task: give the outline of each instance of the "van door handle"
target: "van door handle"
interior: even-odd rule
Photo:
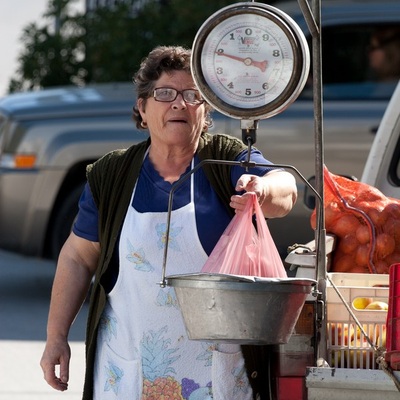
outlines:
[[[371,128],[370,129],[370,133],[374,135],[376,135],[377,131],[378,131],[379,125]]]

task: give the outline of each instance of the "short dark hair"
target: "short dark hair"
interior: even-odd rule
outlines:
[[[155,83],[164,72],[184,71],[191,75],[190,61],[191,55],[191,50],[180,46],[158,46],[151,51],[146,58],[143,59],[139,69],[134,76],[134,82],[136,86],[137,99],[141,98],[145,100],[150,97],[155,87]],[[143,129],[141,125],[142,119],[136,104],[133,108],[133,119],[136,123],[137,129]],[[206,105],[208,113],[211,109],[210,105]]]

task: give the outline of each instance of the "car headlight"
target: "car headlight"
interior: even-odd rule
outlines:
[[[36,154],[2,154],[0,158],[0,167],[4,168],[13,169],[30,169],[35,167],[36,161]]]

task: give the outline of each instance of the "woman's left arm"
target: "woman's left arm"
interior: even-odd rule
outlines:
[[[291,173],[280,170],[271,171],[261,177],[256,175],[246,174],[242,175],[237,182],[235,190],[237,191],[254,192],[257,196],[260,205],[266,218],[270,218],[283,217],[289,213],[296,201],[297,197],[297,190],[295,178]],[[243,210],[248,198],[245,192],[243,195],[232,195],[230,205],[236,211],[234,212]]]

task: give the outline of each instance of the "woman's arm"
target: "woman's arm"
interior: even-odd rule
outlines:
[[[47,343],[40,363],[47,383],[55,389],[63,391],[68,388],[69,371],[70,349],[68,343],[69,330],[87,295],[91,281],[96,269],[100,251],[99,243],[89,241],[71,233],[61,250],[52,290],[47,329]],[[56,375],[56,365],[60,366],[59,376]]]

